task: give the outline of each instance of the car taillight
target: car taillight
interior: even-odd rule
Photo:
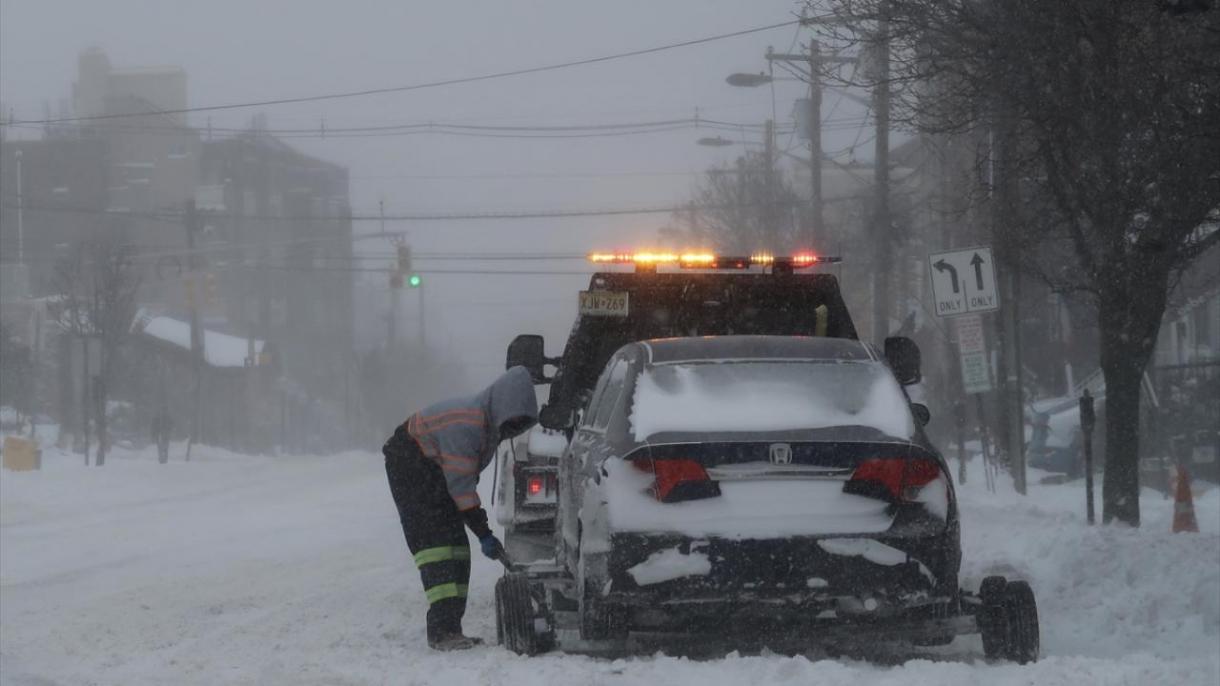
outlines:
[[[915,502],[921,489],[939,477],[941,472],[938,464],[932,460],[920,458],[881,458],[866,460],[857,466],[850,480],[846,483],[843,491],[860,495],[879,497],[897,502]]]
[[[697,460],[687,459],[642,459],[633,461],[635,468],[654,475],[654,483],[649,489],[656,499],[662,502],[676,502],[716,496],[720,495],[719,483],[711,480],[703,466]]]
[[[536,496],[542,493],[544,485],[543,477],[539,476],[532,476],[528,478],[527,485],[527,493],[531,496]]]

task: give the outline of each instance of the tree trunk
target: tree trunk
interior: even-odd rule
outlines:
[[[1168,287],[1168,269],[1150,269],[1146,263],[1143,269],[1131,269],[1123,281],[1119,278],[1101,279],[1112,286],[1102,292],[1099,304],[1100,344],[1100,364],[1105,380],[1105,426],[1106,438],[1105,471],[1103,479],[1103,523],[1116,520],[1138,528],[1140,521],[1139,499],[1140,419],[1141,382],[1155,345],[1166,302]]]
[[[1103,484],[1103,522],[1108,523],[1115,519],[1132,526],[1139,526],[1140,519],[1139,502],[1139,453],[1140,384],[1144,368],[1133,363],[1125,352],[1113,352],[1112,356],[1120,358],[1102,366],[1106,385],[1105,410],[1106,451]],[[1103,359],[1107,345],[1102,343]]]

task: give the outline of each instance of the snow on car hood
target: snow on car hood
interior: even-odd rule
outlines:
[[[878,362],[746,362],[659,365],[643,370],[636,382],[630,421],[635,440],[640,443],[661,432],[779,431],[847,426],[872,427],[893,438],[910,439],[916,433],[906,397],[888,369]]]
[[[887,531],[894,520],[886,513],[887,504],[881,500],[843,493],[842,481],[807,479],[720,481],[721,496],[675,503],[660,503],[647,490],[653,477],[619,458],[611,458],[603,465],[607,475],[603,480],[610,530],[614,532],[672,533],[694,536],[715,536],[734,539],[769,539],[798,535],[869,534]]]

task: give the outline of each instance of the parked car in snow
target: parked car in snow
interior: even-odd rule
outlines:
[[[591,276],[587,291],[580,292],[578,313],[560,357],[546,358],[542,336],[519,335],[507,349],[507,367],[523,365],[533,369],[536,383],[550,383],[549,396],[540,418],[546,432],[537,431],[501,448],[499,478],[504,488],[498,489],[496,517],[506,530],[505,544],[518,561],[551,556],[549,548],[554,529],[555,493],[550,487],[556,480],[558,461],[573,427],[586,407],[605,362],[624,344],[643,339],[734,334],[800,335],[855,339],[856,332],[834,274],[803,271],[835,259],[806,256],[760,258],[712,256],[715,260],[699,262],[698,269],[675,265],[671,271],[658,271],[655,254],[638,263],[632,255],[620,255],[610,262],[634,266],[634,272],[600,271]],[[556,372],[548,378],[543,372],[544,364],[553,366]]]
[[[560,466],[559,560],[574,577],[583,639],[611,638],[633,629],[724,632],[727,621],[737,630],[802,631],[837,621],[878,623],[954,614],[958,604],[959,532],[954,492],[944,460],[922,432],[923,411],[913,408],[889,365],[870,345],[853,340],[809,337],[727,336],[635,342],[618,349],[605,367]],[[932,642],[952,639],[934,632],[917,637]]]

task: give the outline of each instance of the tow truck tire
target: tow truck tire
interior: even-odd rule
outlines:
[[[1009,623],[1007,617],[1007,605],[1006,601],[1008,582],[1003,576],[991,576],[985,578],[980,586],[979,594],[982,604],[977,615],[977,621],[980,632],[985,657],[989,659],[1000,659],[1006,657],[1009,640]]]
[[[1040,633],[1038,616],[1035,598],[1032,589],[1026,581],[1010,581],[1005,590],[1004,604],[1008,627],[1008,643],[1005,658],[1020,664],[1026,664],[1038,660],[1040,646]]]
[[[544,651],[547,646],[546,640],[537,633],[535,625],[536,611],[528,580],[523,574],[509,573],[500,578],[495,587],[495,598],[497,622],[497,637],[505,647],[518,654],[530,656]]]

